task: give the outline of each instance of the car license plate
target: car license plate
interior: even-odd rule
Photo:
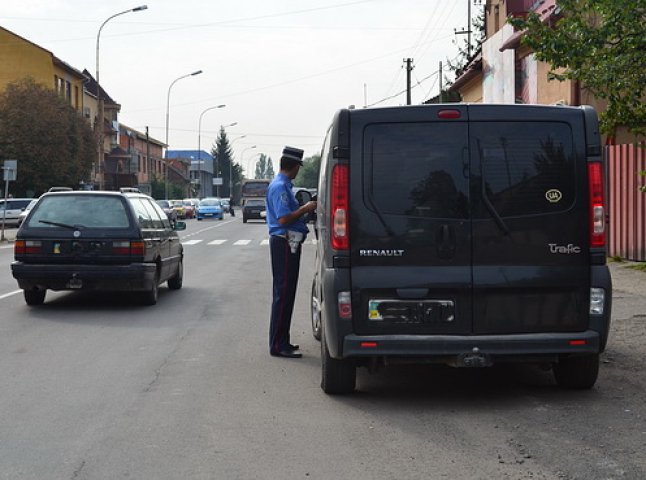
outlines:
[[[67,285],[68,288],[73,289],[78,289],[82,288],[83,284],[82,280],[78,278],[74,278],[70,279]]]
[[[205,213],[204,216],[213,216],[213,214],[211,213]]]

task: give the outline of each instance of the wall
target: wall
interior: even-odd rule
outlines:
[[[54,88],[54,71],[51,53],[0,27],[0,90],[4,90],[8,84],[21,80],[27,77],[32,77],[34,81],[50,88]]]

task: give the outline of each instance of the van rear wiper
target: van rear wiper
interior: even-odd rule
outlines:
[[[59,222],[52,221],[46,220],[39,220],[39,224],[40,223],[57,226],[74,230],[78,229],[82,229],[86,227],[79,225],[71,225]]]
[[[499,214],[494,206],[489,199],[486,193],[486,185],[484,171],[484,159],[483,150],[478,139],[478,147],[480,155],[481,181],[481,192],[483,201],[487,209],[494,219],[496,223],[501,230],[505,235],[509,235],[510,231],[506,224],[502,218]]]

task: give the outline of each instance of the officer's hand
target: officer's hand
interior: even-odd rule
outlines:
[[[308,201],[303,207],[304,211],[307,213],[309,213],[315,211],[317,207],[317,202],[315,201]]]

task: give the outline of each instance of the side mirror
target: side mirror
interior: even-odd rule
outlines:
[[[187,227],[186,223],[181,221],[176,221],[173,226],[173,230],[177,231],[181,231],[186,229]]]
[[[295,197],[298,202],[301,206],[312,200],[312,196],[310,192],[306,190],[299,190],[295,195]]]

